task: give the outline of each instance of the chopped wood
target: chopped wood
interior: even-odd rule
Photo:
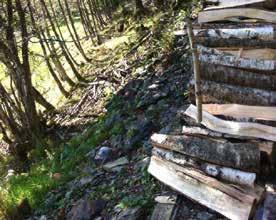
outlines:
[[[276,204],[276,193],[274,192],[268,192],[264,204],[264,208],[262,220],[271,220],[276,219],[276,208],[275,210]]]
[[[265,106],[276,106],[276,91],[270,91],[259,89],[231,85],[224,83],[218,83],[210,81],[204,80],[201,84],[202,95],[203,103],[205,104],[212,103],[216,103],[220,104],[225,103],[232,103],[248,105]],[[194,97],[193,81],[191,81],[190,97],[193,102]]]
[[[269,90],[273,90],[276,91],[276,74],[272,73],[257,72],[250,70],[241,69],[230,67],[218,65],[203,63],[202,62],[200,66],[203,71],[202,72],[202,79],[207,80],[213,81],[219,83],[224,83],[232,85],[247,87],[261,89]]]
[[[226,8],[230,8],[242,6],[254,4],[259,3],[263,3],[267,1],[265,0],[219,0],[215,2],[216,6],[211,6],[204,9],[205,10],[210,10]],[[215,4],[210,2],[209,2],[209,4]]]
[[[217,132],[207,129],[199,127],[193,127],[183,126],[182,129],[182,133],[186,135],[190,135],[197,136],[197,135],[202,136],[209,136],[215,138],[221,138],[234,139],[249,140],[253,138],[249,137],[243,137],[235,135],[231,135],[218,132]]]
[[[205,63],[212,64],[227,66],[231,67],[247,69],[252,69],[254,70],[271,72],[276,70],[276,61],[272,60],[254,59],[243,58],[229,54],[219,50],[213,48],[209,48],[202,46],[198,46],[199,53],[199,57],[200,61]]]
[[[259,172],[260,158],[260,150],[256,144],[248,143],[234,143],[226,142],[208,138],[209,137],[201,137],[181,135],[175,135],[153,134],[151,137],[151,142],[153,146],[166,149],[175,151],[192,157],[204,161],[212,163],[223,166],[235,168],[242,170],[253,172]]]
[[[217,178],[222,180],[237,184],[251,186],[249,187],[253,187],[256,179],[256,174],[242,171],[226,167],[224,167],[207,163],[197,160],[195,160],[190,157],[176,152],[163,149],[159,148],[153,148],[152,153],[152,155],[156,156],[160,158],[168,161],[173,162],[181,166],[188,167],[192,167],[196,169],[200,170],[209,175]]]
[[[215,48],[220,51],[231,54],[237,57],[239,54],[242,59],[243,58],[255,59],[272,60],[276,60],[276,49],[265,48],[257,49],[252,49],[234,48],[228,48],[225,47],[221,48]],[[240,54],[239,53],[240,51],[240,49],[242,49],[242,53]]]
[[[276,23],[276,13],[271,11],[269,11],[253,8],[244,8],[242,9],[238,8],[234,8],[230,9],[220,9],[215,11],[205,11],[199,12],[198,18],[198,22],[200,23],[213,22],[218,21],[227,20],[231,18],[242,17],[255,19],[259,19],[260,21],[264,21],[274,23]]]
[[[203,110],[210,113],[210,114],[217,115],[222,115],[229,116],[240,119],[243,118],[252,118],[261,120],[265,120],[276,121],[276,116],[275,111],[276,113],[276,107],[272,107],[254,106],[243,105],[233,104],[204,104],[203,106]]]
[[[209,177],[198,171],[190,168],[188,169],[158,158],[154,156],[152,156],[150,165],[147,171],[162,182],[183,194],[189,198],[207,207],[216,211],[233,220],[248,220],[253,214],[253,212],[256,201],[260,199],[259,192],[251,192],[254,190],[244,189],[241,187],[237,188],[234,186],[229,185],[220,182],[214,178]]]
[[[234,135],[226,134],[218,132],[213,131],[205,128],[197,127],[193,127],[183,126],[182,129],[182,133],[186,135],[201,136],[210,136],[208,137],[223,139],[221,138],[228,139],[235,139],[236,142],[240,140],[240,143],[244,143],[241,141],[248,141],[249,143],[253,143],[257,145],[260,151],[265,154],[268,159],[270,164],[275,164],[275,153],[276,155],[275,143],[271,141],[261,141],[257,139],[255,139],[251,137],[245,137]]]
[[[259,138],[267,140],[276,141],[276,128],[271,126],[268,126],[256,123],[244,122],[226,121],[218,118],[205,111],[203,111],[203,119],[201,123],[202,124],[208,128],[215,131],[233,135],[244,136]],[[195,118],[197,114],[197,110],[194,105],[190,105],[190,107],[186,110],[185,114],[195,119]]]

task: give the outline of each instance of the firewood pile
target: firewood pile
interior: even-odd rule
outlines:
[[[276,0],[206,0],[204,9],[199,13],[197,23],[193,24],[194,41],[196,42],[201,75],[200,88],[200,93],[196,94],[194,88],[195,82],[191,79],[190,96],[193,104],[197,95],[202,97],[202,119],[200,123],[196,122],[199,109],[194,104],[181,112],[187,123],[183,127],[181,134],[153,134],[151,140],[153,147],[151,161],[148,171],[160,181],[194,201],[214,210],[230,219],[243,220],[254,218],[258,209],[263,208],[261,220],[276,219],[276,195],[273,187],[266,187],[275,172],[276,162],[276,150],[275,146],[276,136]]]

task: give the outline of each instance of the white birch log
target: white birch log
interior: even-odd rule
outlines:
[[[214,11],[203,11],[199,13],[198,18],[198,22],[201,23],[212,22],[219,21],[228,20],[232,18],[241,17],[256,19],[263,21],[274,23],[276,23],[276,12],[268,11],[259,9],[251,8],[245,8],[241,9],[237,8],[233,8],[229,9],[221,9]]]
[[[270,60],[242,58],[213,48],[209,48],[202,46],[198,46],[199,56],[199,58],[201,62],[213,64],[226,66],[238,68],[249,69],[257,70],[262,71],[271,71],[271,72],[276,70],[275,60]]]
[[[230,8],[242,6],[266,2],[266,0],[220,0],[216,1],[206,1],[212,4],[218,4],[215,6],[211,6],[204,9],[205,10],[210,10],[226,8]]]
[[[173,162],[179,165],[186,167],[192,167],[198,169],[211,176],[233,183],[241,185],[246,185],[248,186],[253,187],[256,179],[256,174],[254,173],[246,172],[235,169],[220,166],[202,162],[202,161],[195,160],[190,157],[184,155],[179,153],[159,148],[153,148],[152,153],[152,155],[159,157],[168,161]]]
[[[220,27],[216,28],[210,25],[210,28],[206,29],[196,29],[195,27],[194,31],[195,37],[204,37],[208,38],[208,37],[212,38],[229,39],[249,39],[247,40],[253,39],[266,40],[266,41],[275,39],[274,31],[276,26],[267,24],[266,25],[260,26],[254,27],[256,26],[242,27],[237,27],[235,28],[231,26],[228,28],[224,28]]]

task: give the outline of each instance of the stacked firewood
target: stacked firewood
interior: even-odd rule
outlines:
[[[197,115],[197,106],[191,105],[182,112],[187,123],[183,128],[181,134],[176,135],[154,134],[151,138],[153,149],[149,172],[159,180],[191,199],[222,214],[230,219],[244,220],[252,218],[255,214],[258,205],[262,203],[265,197],[265,186],[267,178],[271,176],[275,168],[276,116],[276,96],[276,14],[276,1],[262,0],[209,0],[205,2],[207,6],[198,16],[198,24],[193,24],[193,31],[199,57],[201,78],[200,86],[203,104],[203,112],[201,124],[196,123]],[[275,213],[269,211],[276,203],[276,194],[270,193],[264,213],[262,219],[276,219]],[[192,79],[190,92],[192,101],[195,102],[194,82]]]

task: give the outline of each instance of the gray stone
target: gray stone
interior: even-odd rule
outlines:
[[[135,164],[135,169],[136,171],[143,170],[147,167],[148,167],[148,166],[150,162],[150,157],[147,157],[139,161]]]
[[[108,161],[111,157],[112,149],[109,147],[104,146],[100,148],[95,157],[96,162],[97,161],[104,162]]]
[[[199,212],[196,217],[196,219],[201,220],[210,220],[214,219],[214,215],[210,213],[206,212]]]
[[[115,219],[118,220],[136,220],[143,219],[143,218],[145,214],[144,210],[142,208],[138,207],[136,208],[128,208],[122,211]]]
[[[129,163],[129,159],[128,161],[127,157],[122,157],[114,161],[107,163],[104,165],[103,164],[103,169],[109,172],[120,172],[124,167],[126,165]]]
[[[47,217],[44,215],[43,215],[38,219],[41,220],[47,220]]]
[[[91,201],[87,199],[81,199],[76,202],[76,203],[68,213],[66,219],[69,220],[89,220],[99,216],[103,209],[105,208],[106,202],[102,200],[99,200]]]

